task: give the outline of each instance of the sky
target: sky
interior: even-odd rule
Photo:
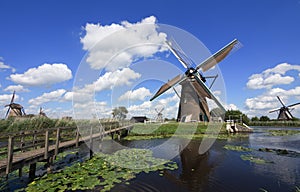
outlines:
[[[250,117],[266,115],[275,119],[277,114],[267,112],[281,106],[276,96],[280,96],[286,105],[300,102],[300,0],[283,1],[279,0],[232,0],[170,1],[139,1],[135,0],[121,1],[71,0],[33,1],[1,0],[0,5],[0,118],[4,118],[7,109],[5,105],[9,103],[14,89],[16,93],[15,102],[23,106],[27,114],[37,114],[41,106],[48,117],[59,118],[66,116],[76,116],[80,118],[96,115],[100,118],[110,118],[112,108],[123,105],[129,110],[128,116],[145,115],[154,119],[157,111],[163,110],[164,117],[176,117],[179,98],[172,89],[153,102],[148,101],[162,84],[178,74],[185,71],[163,43],[170,35],[159,31],[154,26],[170,26],[186,32],[187,37],[183,36],[175,40],[189,57],[197,64],[211,53],[215,52],[237,37],[243,46],[218,64],[214,73],[219,73],[218,84],[213,86],[213,91],[220,99],[227,109],[238,109]],[[300,117],[300,105],[292,111],[293,116]],[[131,33],[128,29],[134,29],[137,26],[137,30]],[[176,90],[180,93],[180,86],[176,86]]]

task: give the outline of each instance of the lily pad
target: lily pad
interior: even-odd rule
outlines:
[[[242,146],[230,145],[225,145],[224,148],[228,150],[241,151],[245,152],[246,151],[252,151],[252,149]]]
[[[28,185],[25,191],[49,191],[50,189],[54,191],[58,191],[93,190],[96,186],[100,187],[101,191],[110,191],[116,184],[121,183],[129,184],[128,181],[136,177],[137,173],[146,172],[146,173],[155,171],[168,169],[169,170],[173,170],[179,168],[175,162],[153,157],[152,150],[138,149],[124,149],[111,154],[106,154],[100,153],[96,155],[91,159],[82,163],[77,163],[61,171],[47,175],[37,179]]]
[[[253,163],[260,164],[275,163],[272,161],[268,161],[264,159],[250,155],[242,155],[240,156],[242,160],[247,161],[249,161]]]

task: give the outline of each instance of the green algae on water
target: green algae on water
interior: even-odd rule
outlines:
[[[226,145],[222,148],[224,148],[228,150],[239,151],[244,151],[242,152],[248,151],[252,151],[252,149],[242,146],[230,145]]]
[[[260,164],[275,163],[272,161],[268,161],[262,158],[257,157],[250,155],[242,155],[240,156],[242,160],[247,161],[249,161],[253,163]]]
[[[122,149],[110,155],[101,153],[97,154],[91,159],[82,163],[77,163],[72,166],[58,172],[52,174],[48,174],[40,178],[35,179],[25,190],[30,192],[51,191],[64,191],[87,190],[91,190],[98,186],[101,191],[110,191],[116,184],[120,183],[129,184],[129,180],[135,178],[137,174],[143,172],[147,173],[155,171],[170,170],[178,169],[177,163],[171,161],[153,157],[151,150],[143,149]]]

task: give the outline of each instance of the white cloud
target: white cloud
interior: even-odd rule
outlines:
[[[9,69],[11,67],[5,64],[3,63],[5,62],[0,61],[0,69]]]
[[[300,71],[300,65],[292,65],[287,63],[283,63],[278,65],[273,68],[268,69],[259,74],[254,74],[250,76],[247,83],[247,87],[251,89],[261,89],[265,88],[269,89],[277,85],[289,84],[295,81],[294,77],[288,76],[284,76],[287,72],[291,70],[295,70]]]
[[[239,110],[237,106],[234,104],[227,104],[229,105],[225,105],[225,109],[228,110]]]
[[[179,103],[179,99],[177,95],[173,93],[174,94],[169,97],[168,97],[161,99],[157,99],[154,101],[144,101],[143,103],[139,104],[135,104],[131,105],[127,108],[130,116],[146,116],[149,118],[156,119],[154,118],[158,115],[155,109],[159,110],[164,109],[162,112],[164,119],[165,117],[170,118],[176,118],[178,110]]]
[[[141,77],[141,74],[137,73],[132,70],[128,68],[123,69],[114,71],[115,72],[107,72],[101,76],[94,82],[89,84],[86,84],[82,87],[74,87],[72,92],[67,92],[64,96],[63,100],[68,100],[73,99],[73,107],[77,118],[92,117],[93,114],[95,114],[95,111],[86,111],[86,103],[92,103],[97,102],[94,97],[96,92],[100,92],[105,90],[109,90],[118,89],[118,87],[131,85],[133,81]],[[107,110],[104,114],[107,118],[108,115]],[[109,109],[111,114],[112,109]]]
[[[83,49],[89,51],[88,56],[86,61],[89,63],[92,69],[99,69],[106,68],[106,70],[111,71],[129,66],[133,62],[139,59],[153,56],[155,53],[165,51],[167,50],[165,46],[162,46],[166,39],[166,34],[157,32],[156,19],[154,16],[150,16],[137,23],[130,23],[126,21],[121,22],[121,24],[114,24],[104,26],[100,24],[87,24],[84,28],[85,32],[85,36],[81,38],[81,42],[83,45]],[[110,61],[109,65],[106,64]]]
[[[10,75],[10,80],[11,80],[16,83],[22,85],[33,86],[50,85],[61,82],[66,81],[72,78],[72,73],[70,69],[64,64],[58,64],[54,63],[56,64],[44,64],[36,68],[32,68],[28,69],[25,73],[21,74],[14,74]]]
[[[63,100],[66,101],[72,101],[73,97],[73,92],[66,92],[63,97]]]
[[[91,99],[90,98],[94,92],[98,92],[111,89],[115,87],[123,86],[127,85],[127,86],[131,84],[133,80],[135,80],[141,77],[141,74],[137,73],[132,70],[128,68],[124,68],[124,69],[113,71],[115,72],[107,72],[103,75],[99,77],[96,81],[90,84],[86,84],[83,88],[78,88],[74,87],[73,96],[74,101],[79,101],[86,100],[85,98]]]
[[[247,108],[251,109],[255,109],[259,110],[266,109],[264,110],[270,109],[274,107],[274,104],[276,107],[277,101],[276,97],[268,95],[261,95],[256,97],[246,99],[245,103],[247,107]]]
[[[12,94],[3,94],[1,95],[0,96],[0,105],[2,106],[10,103],[12,96]],[[16,102],[19,98],[19,97],[16,93],[15,95],[14,102]]]
[[[144,88],[146,87],[141,87],[141,88],[131,91],[127,91],[126,93],[121,96],[120,96],[118,100],[120,101],[125,100],[138,101],[138,100],[142,101],[147,97],[152,95],[149,89]]]
[[[105,101],[88,101],[90,102],[75,103],[73,107],[77,110],[74,110],[75,114],[75,117],[78,119],[83,118],[81,119],[88,118],[93,118],[96,114],[98,117],[99,118],[107,118],[111,117],[112,110],[110,106],[109,107]]]
[[[12,91],[21,92],[29,92],[29,89],[24,88],[22,85],[11,85],[7,87],[3,90],[5,91],[14,92]]]
[[[275,88],[268,90],[264,93],[255,97],[250,98],[246,99],[245,103],[247,111],[246,113],[253,116],[266,115],[272,115],[268,113],[270,112],[268,111],[281,107],[281,105],[276,96],[278,96],[282,99],[286,106],[287,105],[288,105],[295,102],[300,102],[296,100],[300,98],[298,97],[300,94],[300,86],[297,86],[297,87],[287,90],[280,88]],[[275,118],[275,116],[272,117]]]
[[[293,65],[286,63],[281,63],[283,64],[279,64],[275,67],[270,69],[265,70],[264,73],[277,73],[283,75],[288,71],[293,70],[295,70],[300,71],[300,65]]]
[[[111,89],[114,87],[116,87],[126,85],[130,85],[133,79],[134,80],[135,80],[141,77],[141,74],[137,73],[132,70],[128,68],[126,68],[112,72],[108,72],[103,75],[104,76],[99,77],[97,81],[92,84],[92,85],[94,89],[92,90],[99,91],[97,92],[107,89]]]
[[[44,94],[35,98],[29,100],[28,103],[35,106],[40,106],[42,104],[47,102],[60,101],[65,93],[66,93],[66,90],[62,89],[59,89],[48,93],[44,93]]]
[[[1,56],[0,59],[0,70],[3,69],[11,69],[13,73],[14,71],[15,73],[15,69],[12,67],[8,65],[3,62],[3,58]]]

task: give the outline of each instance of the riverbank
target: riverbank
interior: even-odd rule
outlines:
[[[258,126],[275,127],[300,127],[300,121],[279,121],[275,120],[273,121],[251,121],[247,124],[250,126]]]
[[[175,137],[183,138],[196,139],[200,139],[206,137],[214,138],[219,139],[226,139],[229,137],[235,137],[238,135],[229,133],[226,129],[226,124],[224,123],[208,124],[203,122],[195,123],[188,123],[170,122],[165,123],[158,123],[148,124],[138,123],[134,124],[134,128],[130,132],[123,140],[136,140],[157,139]],[[251,130],[248,132],[245,131],[237,133],[241,138],[243,135],[247,135]]]

